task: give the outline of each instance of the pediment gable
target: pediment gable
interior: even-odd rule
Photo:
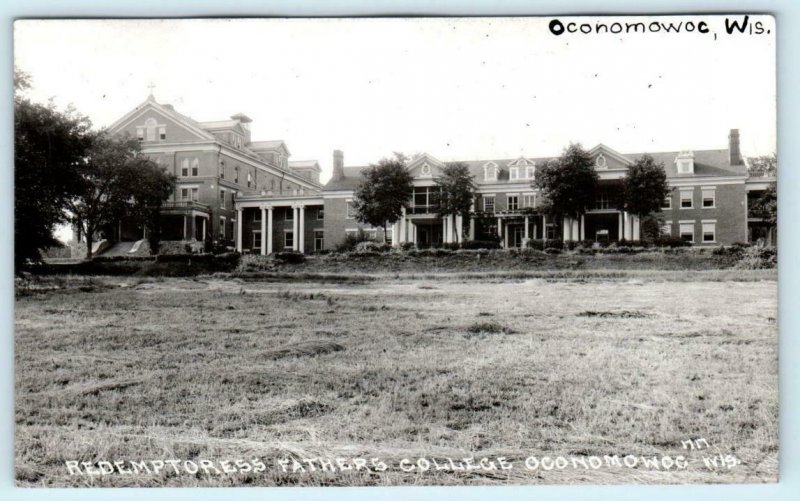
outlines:
[[[632,163],[630,160],[618,152],[600,143],[588,152],[592,158],[596,170],[626,170]]]
[[[439,177],[441,174],[444,165],[441,161],[426,153],[425,153],[415,158],[408,163],[407,167],[409,171],[414,178],[418,178],[425,179]]]
[[[214,140],[213,135],[194,124],[188,119],[151,99],[149,99],[109,126],[108,131],[112,134],[122,134],[127,133],[135,137],[138,129],[154,122],[159,126],[165,126],[171,130],[170,136],[177,137],[185,141]]]

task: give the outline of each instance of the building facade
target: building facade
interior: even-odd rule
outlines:
[[[238,252],[267,254],[287,250],[309,253],[336,248],[350,233],[362,232],[382,242],[384,230],[359,223],[352,208],[354,191],[366,166],[346,168],[342,151],[334,150],[332,178],[323,186],[319,180],[321,171],[318,161],[289,161],[290,151],[284,141],[251,141],[249,119],[245,114],[233,115],[229,120],[199,123],[151,97],[112,125],[110,132],[138,137],[145,153],[177,176],[176,191],[164,207],[164,240],[203,241],[211,238],[229,240]],[[465,161],[478,186],[470,218],[438,216],[434,201],[435,181],[445,164],[428,153],[416,156],[406,165],[414,179],[414,189],[403,216],[387,230],[386,240],[397,246],[407,242],[424,248],[470,240],[499,240],[503,247],[522,247],[528,239],[555,240],[639,241],[642,225],[636,216],[616,209],[625,172],[643,153],[622,154],[601,143],[589,151],[601,181],[594,206],[580,219],[551,220],[532,211],[541,205],[541,193],[533,186],[537,170],[551,158],[527,157]],[[725,149],[647,153],[664,165],[672,193],[663,201],[663,234],[708,246],[750,241],[762,234],[761,222],[748,213],[748,207],[775,179],[749,178],[744,160],[740,152],[738,131],[731,129]],[[143,238],[138,232],[118,230],[118,240]]]

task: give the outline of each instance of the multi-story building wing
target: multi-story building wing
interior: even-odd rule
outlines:
[[[361,231],[382,242],[384,230],[357,222],[353,208],[354,191],[366,166],[345,166],[343,151],[334,150],[332,178],[323,186],[319,181],[321,169],[317,161],[290,161],[290,150],[284,141],[253,141],[250,134],[251,119],[240,113],[222,121],[198,122],[177,112],[171,105],[158,103],[152,96],[109,127],[113,134],[128,134],[139,139],[143,151],[177,177],[176,190],[163,208],[163,239],[191,242],[218,238],[231,241],[239,251],[267,254],[283,250],[311,252],[335,248],[348,234]],[[534,184],[538,170],[552,158],[526,157],[465,161],[478,187],[469,220],[457,216],[439,217],[435,203],[436,181],[445,163],[427,153],[416,156],[406,164],[414,179],[408,207],[384,237],[395,246],[408,242],[424,248],[459,241],[499,239],[504,247],[520,247],[529,239],[616,241],[639,241],[642,226],[638,218],[619,209],[622,182],[628,169],[643,153],[623,154],[601,143],[588,151],[601,180],[594,205],[582,218],[553,220],[537,212],[543,198]],[[748,212],[748,206],[775,178],[749,178],[740,150],[738,130],[730,130],[727,149],[647,153],[664,165],[671,191],[662,206],[663,233],[699,245],[716,245],[750,241],[763,234],[764,226]],[[141,230],[120,225],[107,231],[112,240],[134,240],[143,238]]]
[[[165,204],[162,219],[163,240],[203,241],[209,238],[235,241],[241,239],[242,216],[237,206],[237,198],[256,195],[269,198],[296,197],[320,191],[319,166],[316,162],[289,162],[290,152],[284,141],[252,141],[250,131],[251,118],[241,113],[222,121],[198,122],[176,111],[171,105],[158,103],[151,94],[145,101],[110,126],[108,131],[113,134],[126,134],[139,139],[142,151],[177,177],[175,192]],[[123,223],[115,233],[107,236],[116,240],[129,240],[143,237],[140,229],[126,227]]]

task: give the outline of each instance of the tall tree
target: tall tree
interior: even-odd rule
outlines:
[[[369,168],[362,172],[362,179],[354,191],[353,205],[356,213],[355,217],[360,222],[384,228],[384,242],[388,225],[395,223],[402,216],[402,209],[408,206],[413,188],[413,179],[406,167],[406,160],[404,156],[396,153],[393,159],[381,159],[377,165],[373,164]]]
[[[540,189],[544,198],[542,211],[556,218],[567,217],[576,218],[585,213],[594,203],[599,178],[590,155],[578,144],[570,144],[558,159],[554,159],[538,169],[534,185]]]
[[[61,112],[51,102],[46,105],[31,102],[24,94],[30,86],[30,77],[18,69],[14,73],[15,96],[14,101],[14,151],[15,215],[14,238],[16,271],[26,260],[39,260],[41,250],[55,244],[54,232],[57,225],[67,222],[65,209],[77,190],[77,169],[82,162],[90,143],[90,120],[71,108]]]
[[[670,191],[663,163],[658,163],[649,155],[645,154],[636,160],[634,164],[630,166],[623,181],[623,203],[624,209],[642,219],[651,214],[660,212],[665,200]]]
[[[438,215],[442,217],[453,215],[469,218],[472,205],[475,196],[476,188],[474,177],[470,174],[468,165],[463,162],[452,162],[446,164],[441,173],[435,180],[439,190],[434,197],[434,202],[438,207]],[[454,228],[453,231],[463,231],[463,228]]]
[[[124,216],[130,216],[148,225],[153,217],[153,211],[158,210],[174,188],[174,178],[159,166],[142,154],[137,140],[129,137],[113,137],[104,132],[99,132],[94,135],[84,163],[79,169],[79,187],[76,195],[70,202],[68,207],[72,223],[79,227],[86,238],[87,248],[87,258],[91,258],[94,236],[103,226],[117,221]]]
[[[775,153],[771,153],[773,154],[754,157],[748,157],[748,174],[753,177],[773,177],[777,176],[777,157]]]
[[[151,254],[158,254],[161,237],[161,207],[175,189],[176,177],[163,167],[140,154],[138,142],[134,145],[135,151],[125,172],[133,177],[125,182],[130,188],[131,197],[128,204],[126,214],[133,223],[146,229]]]
[[[777,199],[777,187],[776,183],[771,183],[769,187],[750,205],[749,212],[753,217],[762,218],[763,222],[769,225],[771,231],[777,224],[777,212],[778,208]]]

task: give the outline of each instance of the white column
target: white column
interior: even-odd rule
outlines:
[[[470,240],[474,240],[475,238],[475,221],[474,216],[470,216],[470,220],[469,235]]]
[[[621,212],[619,213],[618,232],[618,241],[623,239],[624,224],[623,223],[623,213]]]
[[[187,217],[185,214],[183,217],[183,240],[187,240]]]
[[[533,239],[536,239],[537,231],[537,225],[535,219],[532,225],[532,236],[529,238]]]
[[[563,225],[562,230],[563,240],[566,241],[570,240],[571,236],[571,223],[569,218],[565,217],[563,219]]]
[[[574,241],[578,241],[579,239],[579,220],[577,219],[573,219],[572,222],[572,240]]]
[[[406,216],[406,209],[404,206],[401,210],[401,216],[399,222],[399,233],[395,238],[398,242],[398,244],[406,242],[408,237],[407,233],[408,229],[408,222]]]
[[[631,241],[631,231],[630,218],[626,210],[623,214],[623,219],[624,223],[623,230],[624,239],[627,241]]]
[[[543,235],[543,242],[546,242],[547,240],[547,221],[546,216],[542,216],[543,225],[543,229],[542,233]]]
[[[204,242],[206,238],[206,232],[207,228],[206,226],[207,222],[207,218],[202,218],[202,238]]]
[[[296,206],[292,206],[293,216],[293,243],[292,250],[297,251],[299,247],[298,244],[298,214],[299,210]]]
[[[415,246],[417,243],[417,229],[416,225],[412,222],[410,222],[411,226],[411,241]]]
[[[528,239],[529,237],[529,217],[525,215],[524,220],[524,239]]]
[[[448,223],[449,241],[452,243],[457,241],[457,232],[455,228],[455,216],[451,214],[448,217]]]
[[[392,233],[393,237],[391,246],[394,247],[398,247],[399,245],[400,231],[400,219],[397,220],[392,226]]]
[[[273,251],[273,207],[268,205],[267,212],[267,220],[266,237],[262,236],[262,241],[265,237],[267,242],[266,253],[271,255]]]
[[[236,248],[238,252],[242,252],[242,230],[243,212],[243,208],[238,208],[237,211],[236,239]]]
[[[640,221],[638,216],[631,216],[632,224],[632,240],[637,241],[641,240],[640,239]]]
[[[456,238],[456,242],[460,244],[462,242],[463,224],[463,216],[459,214],[459,215],[455,216],[455,224]]]
[[[298,210],[299,212],[298,228],[299,227],[298,249],[301,253],[305,253],[305,243],[304,239],[305,235],[305,206],[301,204]]]
[[[267,211],[265,206],[260,206],[261,216],[261,247],[260,251],[261,255],[267,255]],[[271,216],[271,209],[270,214]]]
[[[497,219],[497,233],[501,240],[502,242],[503,236],[503,224],[502,220],[499,216]]]
[[[446,216],[442,218],[443,236],[443,242],[445,243],[449,243],[450,232],[448,230],[448,224],[449,218]]]
[[[580,218],[580,240],[585,240],[585,215],[582,214]]]

